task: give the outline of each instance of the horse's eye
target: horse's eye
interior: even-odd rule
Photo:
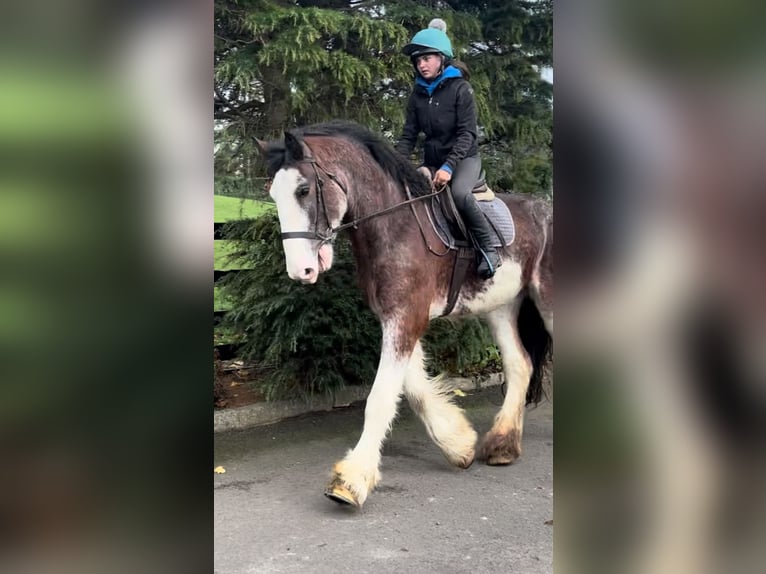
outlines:
[[[302,198],[308,195],[309,191],[309,186],[307,185],[301,185],[296,191],[296,195],[298,198]]]

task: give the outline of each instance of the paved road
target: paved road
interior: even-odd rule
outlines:
[[[215,475],[215,571],[219,574],[272,573],[398,573],[550,573],[553,569],[553,527],[544,523],[553,519],[552,455],[553,451],[552,406],[549,402],[527,412],[523,457],[511,467],[490,467],[477,463],[467,470],[454,469],[445,460],[405,402],[383,452],[382,481],[360,512],[337,505],[322,495],[333,462],[355,443],[361,430],[363,411],[362,406],[301,417],[269,426],[216,435],[214,464],[225,466],[226,474]],[[488,430],[502,398],[498,386],[459,399],[480,434]]]

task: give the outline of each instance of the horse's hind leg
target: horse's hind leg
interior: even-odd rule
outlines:
[[[406,373],[404,391],[411,407],[423,422],[429,435],[451,463],[462,468],[468,468],[474,460],[477,435],[461,408],[454,404],[441,384],[441,378],[429,379],[424,367],[424,355],[420,342],[417,342]]]
[[[523,347],[516,326],[522,296],[509,305],[498,309],[487,315],[487,321],[501,353],[507,392],[502,406],[495,418],[493,426],[483,439],[478,455],[490,465],[501,465],[513,463],[522,453],[521,444],[526,394],[532,372],[532,364],[529,356]]]

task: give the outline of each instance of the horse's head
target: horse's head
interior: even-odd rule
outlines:
[[[335,235],[333,228],[337,227],[345,214],[347,206],[345,189],[332,173],[325,170],[304,141],[289,132],[285,132],[284,140],[268,143],[257,141],[258,146],[269,163],[269,175],[272,181],[269,191],[277,206],[286,261],[287,272],[290,278],[305,283],[315,283],[320,273],[330,269],[333,259],[333,240]]]

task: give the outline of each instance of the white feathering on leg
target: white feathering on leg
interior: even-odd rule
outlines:
[[[477,435],[461,408],[452,402],[448,390],[443,385],[442,376],[432,379],[427,376],[424,366],[424,356],[420,342],[418,342],[412,355],[405,379],[404,391],[411,406],[423,422],[429,435],[452,464],[464,468],[470,465],[474,458]]]
[[[397,407],[404,384],[405,375],[410,359],[410,353],[401,354],[396,351],[397,338],[399,331],[398,321],[394,319],[389,323],[383,325],[383,335],[381,359],[373,386],[367,400],[363,430],[357,445],[349,451],[344,459],[336,463],[333,469],[331,486],[337,480],[354,495],[357,506],[362,506],[369,494],[380,480],[380,470],[381,448],[397,412]]]

